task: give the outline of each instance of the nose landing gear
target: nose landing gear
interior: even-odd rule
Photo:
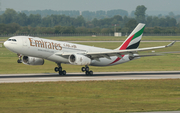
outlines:
[[[59,72],[59,75],[66,75],[66,71],[64,69],[63,71],[60,63],[57,63],[58,67],[55,67],[54,70],[55,72]]]
[[[86,66],[81,68],[82,72],[86,72],[84,73],[88,76],[92,76],[93,75],[93,71],[89,71],[89,68],[86,64]]]
[[[21,54],[17,54],[19,58],[17,61],[17,63],[22,63],[22,55]]]

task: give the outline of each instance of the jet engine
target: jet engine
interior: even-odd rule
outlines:
[[[91,63],[91,59],[83,55],[75,54],[73,54],[69,56],[69,62],[74,65],[89,65]]]
[[[129,60],[134,60],[140,58],[138,54],[129,54]]]
[[[40,58],[32,57],[27,56],[23,56],[22,61],[24,64],[29,65],[43,65],[44,63],[44,59]]]
[[[134,55],[129,55],[129,60],[133,60],[135,58]]]

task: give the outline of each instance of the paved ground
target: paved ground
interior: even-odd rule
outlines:
[[[180,79],[180,71],[153,71],[151,72],[106,72],[94,73],[94,75],[92,76],[87,76],[83,74],[85,73],[70,73],[65,76],[60,76],[56,73],[44,74],[0,74],[0,83],[14,83],[31,82],[43,82],[60,81],[85,81],[102,80],[129,80],[146,79]]]

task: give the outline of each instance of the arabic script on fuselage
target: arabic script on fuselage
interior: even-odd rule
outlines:
[[[45,41],[41,39],[42,40],[37,40],[32,38],[28,38],[30,42],[30,46],[37,47],[45,48],[49,49],[62,50],[61,44],[59,43],[57,43]]]

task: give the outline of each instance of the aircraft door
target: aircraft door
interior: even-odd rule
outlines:
[[[23,39],[23,46],[27,46],[27,38],[25,36]]]

